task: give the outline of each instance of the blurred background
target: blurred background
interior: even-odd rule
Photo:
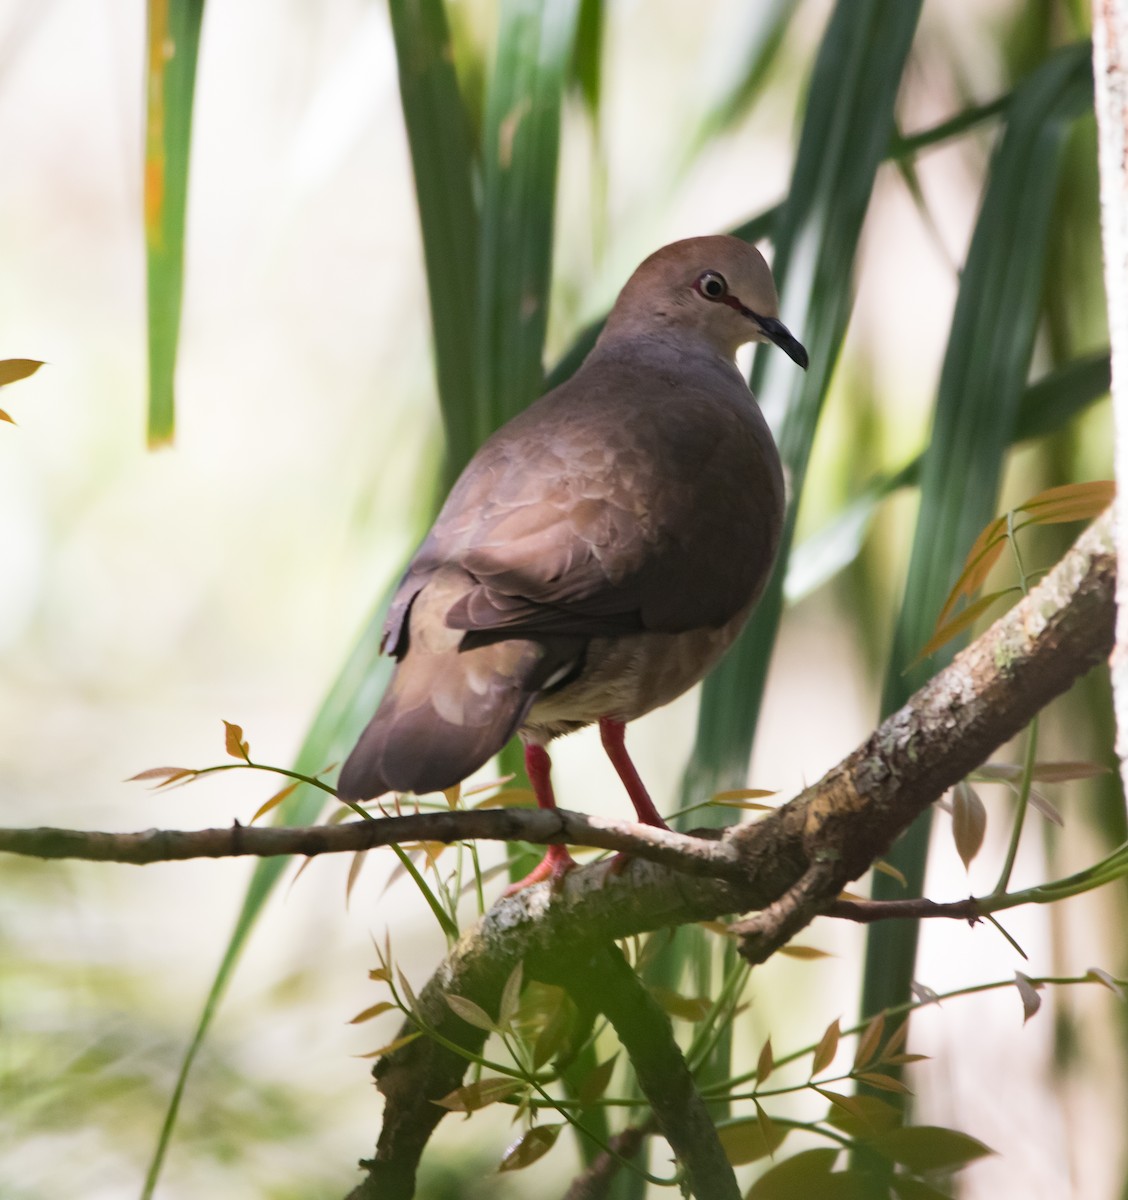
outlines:
[[[18,426],[0,425],[0,824],[102,829],[191,828],[245,821],[276,788],[268,777],[235,772],[157,796],[125,778],[148,767],[224,762],[222,719],[240,723],[258,760],[288,766],[379,598],[426,526],[443,464],[427,285],[388,9],[374,0],[229,0],[206,9],[196,82],[175,441],[147,450],[145,244],[142,211],[146,34],[143,6],[71,0],[2,1],[0,25],[0,358],[38,358],[48,365],[2,394]],[[897,471],[927,444],[960,279],[1000,126],[990,119],[902,164],[879,168],[854,271],[855,301],[812,448],[796,536],[809,574],[795,580],[772,663],[748,782],[788,795],[820,776],[874,727],[909,559],[919,493],[905,487],[875,506],[861,540],[834,524],[873,480]],[[7,858],[0,879],[0,1197],[108,1199],[139,1194],[180,1063],[254,868],[238,860],[130,867]],[[563,109],[546,367],[557,362],[649,251],[675,238],[734,228],[787,195],[813,67],[832,4],[609,0],[600,6],[599,95],[568,91]],[[291,867],[260,918],[191,1077],[158,1195],[278,1198],[343,1195],[376,1139],[380,1107],[363,1055],[395,1037],[396,1015],[353,1027],[348,1019],[385,996],[366,977],[388,926],[397,961],[419,986],[445,951],[432,917],[407,881],[387,882],[393,859],[371,855],[346,904],[347,861],[316,861],[293,883]],[[1127,1196],[1124,1006],[1099,986],[1046,991],[1044,1009],[1026,1025],[1014,990],[954,999],[914,1017],[912,1049],[934,1057],[913,1072],[920,1119],[970,1131],[999,1152],[959,1176],[961,1198]],[[926,0],[896,99],[897,129],[907,135],[1006,94],[1056,48],[1087,37],[1087,5],[1066,0]],[[1007,915],[1025,961],[992,929],[933,923],[924,932],[915,978],[938,992],[1013,976],[1124,972],[1124,883],[1093,896]],[[1069,123],[1051,223],[1031,379],[1105,347],[1092,111]],[[864,934],[819,921],[801,940],[834,955],[810,963],[778,958],[759,970],[737,1042],[753,1054],[769,1031],[778,1056],[859,1013]],[[501,1179],[491,1174],[512,1130],[493,1113],[440,1127],[421,1195],[554,1195],[576,1157],[563,1143],[540,1166]],[[1111,780],[1046,788],[1066,820],[1061,831],[1032,816],[1014,876],[1019,887],[1081,868],[1123,838],[1123,800]],[[996,512],[1052,484],[1111,476],[1111,419],[1104,401],[1010,455]],[[632,725],[631,746],[661,810],[674,809],[695,736],[696,696]],[[1008,793],[987,787],[988,842],[967,876],[942,815],[936,819],[925,893],[939,901],[991,889],[1007,839]],[[1043,721],[1040,758],[1112,761],[1106,679],[1091,677]],[[626,801],[588,730],[558,746],[558,794],[564,807],[626,815]],[[448,6],[466,95],[479,98],[498,24],[495,4],[454,0]],[[1031,535],[1027,569],[1050,566],[1077,530]],[[784,290],[783,319],[806,341],[801,307]],[[829,553],[808,539],[830,527]]]

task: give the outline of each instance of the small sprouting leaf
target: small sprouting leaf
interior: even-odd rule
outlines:
[[[795,1154],[774,1165],[756,1180],[745,1195],[745,1200],[794,1200],[799,1197],[823,1195],[825,1187],[839,1153],[836,1149],[820,1147]]]
[[[300,786],[300,781],[293,781],[277,792],[260,806],[252,816],[250,824],[254,824],[257,820],[278,806]]]
[[[448,1005],[455,1014],[467,1023],[486,1032],[499,1032],[498,1025],[481,1007],[474,1002],[460,995],[448,993],[443,993],[444,998]]]
[[[0,408],[0,421],[6,422],[15,425],[16,423],[14,419],[7,412]]]
[[[228,754],[233,757],[240,758],[249,763],[249,744],[244,738],[243,731],[240,726],[223,720],[223,724],[225,728],[225,747]]]
[[[977,1159],[995,1153],[992,1149],[974,1137],[958,1131],[936,1126],[906,1126],[883,1133],[869,1140],[867,1145],[892,1162],[902,1165],[915,1172],[938,1170],[955,1170]]]
[[[770,1076],[774,1068],[774,1059],[770,1034],[764,1044],[759,1055],[756,1072],[756,1085],[762,1085]]]
[[[1090,977],[1101,983],[1122,1001],[1128,999],[1124,989],[1109,972],[1097,967],[1090,967],[1086,973],[1086,977]]]
[[[373,981],[378,982],[391,982],[391,975],[389,969],[383,966],[378,968],[372,969],[368,973],[368,978]]]
[[[967,629],[997,601],[1007,595],[1021,593],[1017,585],[986,594],[970,603],[957,614],[942,624],[938,623],[932,636],[919,653],[915,663],[927,658],[958,635]]]
[[[782,1129],[768,1118],[767,1132],[758,1112],[756,1116],[744,1117],[718,1125],[717,1132],[726,1157],[732,1166],[742,1166],[773,1154],[782,1143],[788,1132],[787,1128]]]
[[[1028,802],[1031,808],[1038,812],[1042,817],[1058,827],[1064,827],[1064,820],[1059,810],[1038,789],[1031,787],[1028,792]]]
[[[43,365],[43,361],[16,358],[0,360],[0,387],[16,382],[32,375]]]
[[[757,803],[756,801],[776,795],[777,791],[771,790],[748,788],[722,790],[713,795],[707,803],[710,805],[735,808],[743,810],[760,811],[773,811],[774,806]]]
[[[648,989],[664,1010],[671,1016],[693,1022],[703,1020],[712,1009],[712,1002],[707,998],[696,998],[684,996],[670,989],[659,986],[654,986]]]
[[[775,1150],[782,1142],[786,1136],[787,1128],[779,1128],[762,1106],[758,1100],[754,1100],[757,1118],[765,1143],[769,1148],[769,1153],[774,1157]]]
[[[901,884],[901,886],[907,888],[908,882],[904,874],[895,866],[883,860],[876,860],[873,864],[873,869],[877,872],[884,874],[894,879]]]
[[[617,1055],[613,1055],[597,1066],[581,1081],[577,1093],[577,1098],[582,1105],[590,1105],[603,1096],[611,1080],[617,1059]]]
[[[508,1029],[519,1008],[523,979],[523,963],[519,961],[511,972],[502,991],[499,1007],[498,1025],[504,1029]]]
[[[878,1097],[867,1095],[852,1096],[852,1111],[847,1111],[839,1105],[832,1105],[825,1119],[831,1125],[852,1137],[863,1138],[900,1126],[902,1119],[901,1111]]]
[[[351,898],[351,894],[369,852],[367,849],[354,852],[347,874],[345,900],[347,905]]]
[[[351,1019],[348,1024],[360,1024],[376,1017],[396,1007],[392,1002],[385,1001],[373,1005],[363,1010]]]
[[[403,995],[405,1005],[409,1011],[414,1011],[417,1006],[417,1002],[415,994],[408,979],[401,968],[397,967],[396,972],[399,984],[399,988]]]
[[[869,1023],[859,1039],[857,1047],[853,1066],[855,1071],[865,1067],[876,1057],[884,1031],[885,1023],[885,1012],[879,1012]]]
[[[1038,992],[1039,984],[1035,984],[1030,978],[1021,972],[1015,971],[1015,982],[1022,1001],[1024,1013],[1024,1024],[1037,1013],[1041,1005],[1041,998]]]
[[[911,991],[918,1001],[924,1004],[939,1004],[940,998],[938,994],[932,989],[920,983],[913,981],[910,985]]]
[[[456,1089],[433,1103],[452,1111],[470,1113],[507,1098],[528,1086],[522,1079],[505,1076],[492,1076],[483,1078],[473,1083]]]
[[[836,1056],[840,1038],[840,1019],[835,1019],[828,1026],[815,1050],[811,1072],[812,1077],[820,1073],[828,1067]]]
[[[779,948],[778,953],[787,957],[803,961],[810,961],[833,957],[832,953],[813,947],[802,945],[787,944]]]
[[[952,831],[957,852],[967,870],[983,845],[987,819],[986,808],[977,794],[966,781],[961,781],[952,788]]]
[[[557,1140],[562,1124],[537,1125],[522,1135],[508,1147],[498,1167],[499,1171],[519,1170],[530,1165],[539,1159],[550,1150]]]
[[[863,1081],[875,1088],[897,1094],[912,1094],[910,1089],[900,1080],[882,1072],[858,1072],[854,1078]]]
[[[180,780],[195,776],[199,773],[193,769],[174,767],[157,767],[145,770],[127,779],[126,782],[155,780],[160,781],[154,784],[154,788],[164,788]]]
[[[879,1061],[888,1061],[890,1055],[898,1053],[906,1043],[909,1030],[910,1020],[906,1017],[897,1027],[888,1039]]]
[[[1065,782],[1095,777],[1109,773],[1111,768],[1102,764],[1084,761],[1049,761],[1036,763],[1032,771],[1032,778],[1041,782]],[[1015,769],[1021,774],[1021,768]]]
[[[357,1057],[364,1059],[383,1057],[391,1054],[422,1036],[422,1030],[415,1030],[407,1034],[397,1038],[379,1049]]]
[[[1045,490],[1018,507],[1013,511],[1025,513],[1030,519],[1023,525],[1043,525],[1093,519],[1112,503],[1116,494],[1116,484],[1112,481],[1091,481],[1058,486]]]

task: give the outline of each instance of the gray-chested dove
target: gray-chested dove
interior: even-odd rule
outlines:
[[[577,372],[491,435],[463,471],[393,596],[381,647],[398,661],[382,702],[341,770],[338,791],[345,799],[369,799],[390,791],[424,793],[456,786],[520,733],[530,780],[541,807],[554,807],[547,742],[594,722],[642,822],[664,826],[624,747],[624,724],[674,699],[704,677],[738,635],[767,581],[778,548],[785,509],[784,473],[769,428],[733,358],[746,342],[772,342],[805,368],[807,353],[779,319],[777,294],[769,267],[756,249],[730,236],[707,236],[675,242],[647,257],[624,286],[591,353]],[[541,864],[518,886],[560,876],[574,864],[563,846],[550,846]]]

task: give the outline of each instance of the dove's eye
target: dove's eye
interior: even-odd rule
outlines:
[[[715,301],[722,299],[728,292],[727,284],[723,276],[713,271],[705,271],[696,281],[694,286],[699,293],[708,300]]]

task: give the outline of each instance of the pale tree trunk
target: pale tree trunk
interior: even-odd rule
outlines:
[[[1116,432],[1115,469],[1120,486],[1116,509],[1116,534],[1118,561],[1116,646],[1112,658],[1112,677],[1118,734],[1117,743],[1122,778],[1128,791],[1128,272],[1128,0],[1093,0],[1093,23],[1095,106],[1098,124],[1101,215],[1112,366],[1112,392]]]

